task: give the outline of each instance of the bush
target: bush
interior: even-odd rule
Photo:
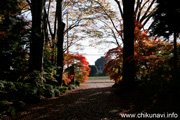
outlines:
[[[6,100],[2,100],[4,101],[0,101],[0,109],[1,107],[0,112],[0,116],[7,115],[12,115],[16,113],[16,110],[12,104],[12,103]]]
[[[44,94],[44,87],[38,87],[37,95],[39,96],[43,96]]]
[[[4,101],[0,101],[0,109],[1,107],[0,112],[1,112],[5,110],[6,109],[8,109],[9,103],[7,100],[2,100]]]
[[[57,89],[54,89],[54,92],[56,97],[60,96],[61,92]]]
[[[59,88],[60,92],[65,93],[68,89],[68,87],[64,86],[60,87]]]
[[[20,78],[23,78],[19,80],[24,81],[27,83],[31,83],[33,85],[38,86],[42,86],[44,81],[46,80],[42,77],[42,76],[41,72],[34,70],[36,71],[29,72],[25,74]]]
[[[12,115],[14,115],[16,113],[16,109],[12,106],[10,105],[7,111],[7,114]]]
[[[55,94],[53,86],[49,84],[45,84],[44,95],[45,97],[50,98],[55,97]]]
[[[17,89],[17,91],[11,92],[8,93],[13,95],[12,96],[16,99],[14,100],[20,100],[20,101],[22,100],[27,103],[35,103],[39,101],[40,99],[39,88],[36,86],[29,83],[23,83],[18,82],[14,83]]]
[[[0,81],[0,90],[4,89],[5,87],[4,86],[4,82],[2,81]]]
[[[26,105],[23,101],[15,101],[14,100],[13,105],[16,109],[20,111],[25,109]]]
[[[54,76],[52,75],[54,74],[48,73],[45,72],[43,75],[43,76],[45,79],[46,83],[51,84],[57,84],[58,82]]]
[[[44,85],[45,89],[53,89],[53,86],[49,84],[46,84]]]
[[[77,86],[72,84],[71,83],[68,87],[69,90],[75,89]]]
[[[55,96],[55,94],[54,89],[46,89],[44,92],[44,96],[48,98],[56,97]]]
[[[72,85],[74,84],[69,85],[69,87],[63,86],[57,86],[49,84],[44,84],[44,83],[40,86],[34,85],[36,84],[28,83],[18,82],[0,81],[0,116],[7,115],[12,115],[16,113],[16,110],[20,111],[25,109],[26,105],[26,103],[36,103],[40,101],[41,96],[47,97],[48,98],[57,97],[61,95],[61,93],[65,93],[68,89],[73,89],[77,87],[77,85]]]
[[[8,91],[13,91],[11,92],[16,91],[17,91],[15,84],[12,82],[6,82],[4,83],[5,87],[5,90]]]

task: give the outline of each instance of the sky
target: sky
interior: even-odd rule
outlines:
[[[113,44],[107,44],[97,45],[99,46],[94,45],[94,47],[91,47],[89,46],[90,44],[88,40],[84,40],[80,42],[82,43],[81,44],[85,47],[84,48],[83,50],[78,50],[77,51],[76,46],[73,46],[69,48],[69,52],[73,53],[77,53],[77,52],[82,55],[85,56],[90,65],[95,65],[95,61],[100,58],[102,57],[100,56],[105,56],[105,53],[110,49],[116,47],[118,47]],[[30,20],[31,20],[31,15],[30,11],[25,13],[24,12],[25,18],[25,19]],[[111,4],[113,5],[112,2]],[[54,7],[53,10],[55,9]]]
[[[105,44],[107,45],[103,44],[98,46],[95,45],[97,44],[94,44],[94,47],[90,47],[90,44],[88,40],[83,40],[83,42],[81,43],[84,47],[84,49],[82,50],[78,50],[77,51],[76,46],[71,47],[70,46],[69,51],[73,53],[77,53],[78,52],[80,54],[85,56],[90,65],[94,65],[96,60],[102,56],[105,56],[105,54],[109,49],[117,47],[118,46],[116,46],[113,44],[107,44],[109,45]],[[115,2],[111,2],[109,3],[113,5],[111,5],[113,10],[116,11],[117,11],[117,4],[113,3]],[[31,19],[31,15],[30,12],[28,13],[26,13],[27,18],[25,19]],[[54,8],[51,10],[55,10],[55,6],[53,3]],[[115,16],[119,18],[120,16],[119,17],[117,13],[117,16]]]
[[[77,51],[76,46],[73,46],[69,48],[69,52],[75,52],[75,53],[77,52],[82,55],[85,56],[90,65],[95,65],[95,61],[103,56],[105,56],[106,52],[108,52],[108,50],[114,48],[118,46],[111,43],[112,44],[108,43],[110,44],[104,44],[98,45],[94,44],[94,47],[90,47],[89,45],[91,44],[88,40],[84,40],[79,43],[81,44],[85,47],[84,48],[83,50],[78,50]],[[117,8],[117,4],[111,1],[109,1],[112,5],[113,6],[112,9]],[[112,38],[107,38],[105,39],[110,39],[110,41],[114,41],[114,38],[110,37]],[[101,24],[103,23],[99,23],[97,24]],[[97,39],[99,38],[94,38]]]
[[[95,65],[95,61],[100,58],[102,57],[100,56],[105,56],[105,53],[110,49],[115,47],[116,46],[112,44],[106,45],[104,44],[96,46],[96,49],[95,47],[91,47],[90,48],[89,43],[88,41],[84,41],[83,40],[82,45],[84,45],[84,49],[82,50],[78,50],[74,47],[76,46],[72,46],[69,50],[69,52],[77,52],[82,55],[85,56],[90,65]]]

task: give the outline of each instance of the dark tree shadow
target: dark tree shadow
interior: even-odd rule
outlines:
[[[99,88],[79,89],[70,91],[61,96],[57,98],[50,99],[46,99],[42,100],[39,104],[33,105],[28,107],[26,111],[21,113],[20,114],[17,119],[20,120],[24,120],[22,119],[29,120],[117,120],[122,119],[121,114],[124,113],[129,113],[152,112],[156,112],[158,111],[152,109],[152,108],[154,104],[150,94],[152,94],[140,88],[129,91],[126,91],[120,92],[120,90],[115,88],[109,87],[101,87]],[[102,84],[100,83],[95,83],[98,84]],[[94,84],[88,83],[92,85]],[[160,111],[158,112],[162,112],[164,111]]]

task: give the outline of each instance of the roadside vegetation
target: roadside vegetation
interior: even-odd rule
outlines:
[[[121,95],[121,93],[133,96],[133,92],[139,96],[138,98],[147,98],[151,101],[147,106],[152,105],[152,109],[160,112],[179,112],[180,100],[180,44],[179,40],[180,26],[180,7],[178,1],[166,0],[112,0],[110,3],[109,0],[19,0],[2,0],[0,6],[0,56],[1,60],[0,65],[0,119],[16,115],[18,111],[23,111],[27,105],[37,103],[43,99],[57,97],[69,90],[73,89],[84,83],[89,79],[95,82],[111,79],[115,83],[113,87],[118,89],[116,92]],[[94,65],[90,65],[84,56],[68,49],[73,46],[81,50],[84,46],[78,42],[84,40],[90,40],[89,46],[99,47],[97,45],[112,44],[117,46],[107,51],[106,51],[105,56],[98,59]],[[141,103],[146,105],[144,102]]]

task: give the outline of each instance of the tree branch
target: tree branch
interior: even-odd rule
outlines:
[[[155,0],[153,0],[149,6],[144,14],[141,18],[140,22],[144,21],[143,20],[147,18],[147,15],[150,10],[151,9],[153,4],[154,4]]]
[[[120,14],[123,19],[123,12],[119,1],[117,0],[114,1],[117,3],[120,13]]]

